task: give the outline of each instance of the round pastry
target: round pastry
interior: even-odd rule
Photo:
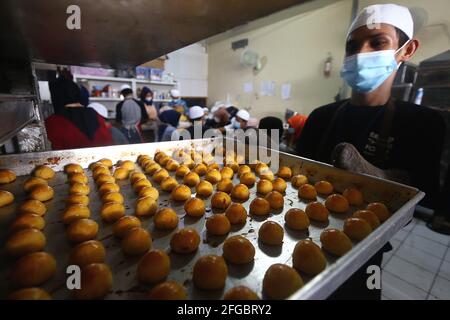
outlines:
[[[152,197],[155,201],[158,200],[159,196],[159,193],[157,189],[153,187],[145,187],[141,189],[140,189],[138,193],[138,196],[141,198],[148,197],[146,196]]]
[[[171,193],[171,199],[175,201],[185,201],[191,198],[191,190],[188,186],[184,185],[178,185]]]
[[[56,261],[53,256],[45,252],[34,252],[22,257],[15,263],[11,269],[11,273],[9,278],[14,286],[19,287],[29,287],[40,286],[56,274]]]
[[[162,157],[167,156],[165,153],[166,152],[161,151],[157,151],[154,156],[154,160],[158,162],[159,162],[159,161]]]
[[[329,210],[336,213],[346,213],[350,208],[348,201],[344,196],[337,194],[333,194],[328,197],[325,202],[325,205],[327,208]]]
[[[320,181],[316,183],[315,184],[314,186],[317,192],[318,193],[322,195],[327,195],[327,196],[333,193],[334,189],[333,185],[330,182],[326,181]]]
[[[90,192],[90,188],[88,184],[80,183],[72,183],[69,189],[69,193],[72,194],[81,194],[88,195]]]
[[[185,300],[188,298],[186,290],[182,285],[174,281],[168,281],[164,282],[157,285],[150,291],[149,295],[149,299],[154,300]]]
[[[297,175],[292,177],[291,182],[292,186],[297,189],[301,186],[308,183],[308,178],[304,175]]]
[[[315,276],[325,270],[327,263],[326,259],[320,247],[310,240],[300,240],[296,245],[292,256],[293,262],[293,266],[297,271],[306,273],[311,276]]]
[[[228,179],[222,179],[217,185],[217,191],[225,192],[226,193],[230,194],[233,188],[233,184],[232,180]]]
[[[299,198],[306,200],[316,200],[317,198],[317,192],[315,187],[309,184],[305,184],[299,187],[299,189],[298,194]]]
[[[193,187],[197,185],[200,181],[200,178],[198,174],[194,172],[188,172],[183,178],[183,183],[188,186]]]
[[[372,229],[370,225],[366,220],[358,218],[350,218],[345,221],[343,231],[349,238],[355,241],[360,241],[367,237],[372,231]]]
[[[320,240],[322,244],[323,249],[331,254],[339,257],[343,255],[352,249],[352,245],[351,241],[345,233],[339,230],[335,229],[327,229],[322,232],[320,236]]]
[[[13,222],[10,227],[11,231],[16,231],[24,229],[28,229],[31,228],[39,230],[43,230],[45,226],[45,220],[39,215],[32,213],[26,213],[17,217]]]
[[[207,255],[199,258],[196,262],[193,268],[193,281],[195,286],[201,289],[208,290],[217,290],[222,289],[225,285],[226,280],[228,273],[228,269],[226,264],[223,258],[219,256],[215,255]]]
[[[281,192],[279,193],[284,194],[287,188],[287,185],[285,181],[281,178],[277,178],[272,182],[273,190],[276,191]]]
[[[200,217],[204,215],[206,210],[204,201],[202,199],[196,198],[192,198],[187,201],[186,201],[184,205],[184,209],[187,215],[191,217]]]
[[[140,164],[141,167],[144,168],[152,164],[153,164],[157,163],[152,159],[150,158],[146,158],[142,160]]]
[[[199,183],[196,187],[196,192],[197,196],[205,197],[209,197],[213,192],[213,186],[209,181],[203,180],[199,182]]]
[[[169,160],[165,167],[168,171],[176,171],[180,166],[180,165],[176,160],[170,159],[172,160]]]
[[[267,169],[265,169],[261,171],[259,175],[260,179],[268,180],[269,181],[273,181],[275,178],[274,174],[271,170]]]
[[[147,179],[146,175],[144,173],[136,171],[135,171],[131,173],[129,178],[131,183],[132,184],[133,184],[142,179]]]
[[[225,167],[220,170],[220,173],[222,177],[222,179],[233,179],[234,175],[234,170],[228,167]]]
[[[161,183],[161,189],[166,192],[170,192],[174,189],[179,185],[178,181],[175,178],[171,177],[166,177]]]
[[[98,162],[105,166],[109,168],[112,168],[113,167],[113,163],[110,159],[104,158],[103,158],[98,161]]]
[[[42,166],[38,166],[34,171],[33,174],[36,178],[37,177],[47,180],[52,179],[55,175],[55,171],[51,168],[47,166],[43,165]]]
[[[101,165],[97,167],[93,170],[93,175],[94,180],[96,180],[102,175],[111,175],[110,169],[103,165]]]
[[[250,204],[250,214],[258,216],[264,216],[269,214],[271,210],[270,204],[266,199],[257,197]]]
[[[388,219],[391,215],[391,214],[386,206],[382,203],[372,203],[368,205],[366,209],[367,210],[374,212],[377,216],[380,222],[382,223]]]
[[[286,226],[294,230],[307,230],[310,224],[310,220],[309,220],[308,216],[303,210],[295,208],[292,208],[286,213],[284,218],[285,220]]]
[[[234,186],[231,192],[231,196],[233,199],[238,200],[244,202],[248,200],[250,196],[250,193],[248,187],[244,184],[238,184]]]
[[[163,281],[169,274],[171,265],[170,263],[170,259],[166,252],[159,250],[154,249],[146,253],[140,261],[137,268],[137,275],[139,282],[147,284],[156,283]]]
[[[200,176],[202,176],[206,174],[207,172],[207,166],[205,164],[201,163],[197,165],[196,165],[193,170],[196,173]]]
[[[16,232],[9,236],[5,244],[5,250],[8,255],[18,257],[26,255],[33,252],[41,251],[45,248],[46,242],[46,238],[44,234],[40,230],[36,229],[23,229]]]
[[[200,237],[198,233],[195,229],[189,228],[185,228],[177,231],[172,237],[170,243],[171,250],[177,253],[184,254],[188,254],[193,252],[197,250],[200,243]]]
[[[320,222],[327,222],[328,220],[329,212],[328,210],[322,203],[318,202],[311,202],[313,203],[309,203],[306,207],[305,212],[309,218],[309,219]]]
[[[215,169],[211,169],[213,170],[210,170],[206,173],[205,180],[210,182],[212,184],[216,184],[223,179],[219,171]]]
[[[295,269],[283,264],[275,264],[269,267],[264,276],[263,283],[263,291],[266,296],[270,299],[285,299],[301,288],[303,285],[303,281],[302,279]]]
[[[102,166],[106,166],[101,163],[102,162],[97,161],[92,163],[90,163],[88,168],[92,171],[93,171],[97,168]]]
[[[284,207],[284,199],[282,194],[276,191],[273,191],[268,194],[267,194],[265,198],[269,203],[271,208],[275,210],[278,210]]]
[[[141,227],[141,222],[137,217],[133,216],[124,216],[118,220],[114,223],[113,229],[113,233],[115,237],[119,238],[123,238],[130,230],[137,227]]]
[[[62,221],[65,225],[66,225],[70,224],[76,220],[88,218],[90,217],[90,211],[88,207],[78,204],[73,204],[67,206],[63,214]]]
[[[251,168],[249,166],[245,165],[241,165],[239,168],[238,172],[238,176],[240,176],[245,173],[251,173]]]
[[[343,195],[348,201],[350,205],[357,206],[361,206],[364,202],[364,197],[361,191],[355,188],[348,188],[344,190]]]
[[[98,299],[102,298],[107,295],[112,288],[113,282],[113,277],[110,268],[106,264],[100,263],[93,263],[83,267],[81,271],[81,284],[80,289],[75,289],[74,292],[76,299],[81,300],[91,300]]]
[[[117,184],[115,183],[111,183],[107,182],[103,184],[99,187],[99,192],[101,195],[112,192],[120,192],[120,186]]]
[[[51,300],[51,296],[44,290],[36,287],[32,288],[26,288],[17,290],[8,295],[7,299],[10,300]]]
[[[68,180],[71,183],[78,183],[87,184],[88,182],[88,177],[83,173],[74,173],[69,175]]]
[[[153,216],[156,212],[158,207],[157,203],[153,197],[147,196],[149,197],[141,198],[137,199],[135,208],[135,212],[136,216],[141,217],[146,217]]]
[[[260,194],[265,195],[273,191],[273,184],[269,180],[263,179],[264,180],[260,180],[257,184],[257,192]]]
[[[183,165],[182,165],[178,167],[175,173],[176,176],[179,177],[183,177],[190,172],[190,170],[187,166]]]
[[[149,160],[153,161],[149,155],[147,154],[142,154],[137,157],[137,163],[142,166],[142,163],[145,161]]]
[[[24,189],[26,192],[30,192],[34,187],[42,185],[44,186],[48,186],[48,182],[45,180],[41,178],[35,177],[29,177],[24,183]]]
[[[214,214],[206,220],[206,228],[209,234],[218,236],[222,236],[227,234],[231,231],[231,226],[230,222],[226,216],[227,215],[221,214]]]
[[[125,168],[123,167],[119,167],[117,168],[116,168],[113,174],[113,177],[117,180],[123,180],[127,179],[129,175],[129,171]]]
[[[105,183],[115,183],[116,181],[114,177],[112,175],[108,174],[100,174],[95,181],[98,187]]]
[[[371,226],[372,230],[374,230],[379,227],[381,223],[378,217],[374,212],[367,210],[358,210],[360,211],[356,211],[353,215],[354,218],[360,218],[366,220],[369,224]]]
[[[147,187],[152,187],[152,185],[150,181],[146,178],[144,178],[137,181],[132,184],[133,189],[137,194],[142,188]]]
[[[98,233],[98,224],[94,220],[88,219],[80,219],[71,223],[67,229],[67,236],[69,241],[75,243],[85,242],[86,241],[95,239]]]
[[[157,229],[166,230],[171,230],[176,228],[178,224],[179,220],[179,219],[176,213],[173,209],[169,208],[163,208],[156,212],[156,213],[153,219],[154,225]]]
[[[257,294],[253,291],[247,287],[243,286],[236,286],[227,291],[224,296],[224,300],[238,300],[242,301],[247,300],[259,300],[259,298]]]
[[[250,172],[249,172],[242,174],[240,177],[240,183],[248,186],[252,186],[255,184],[256,180],[256,178],[254,174]]]
[[[231,204],[231,200],[230,196],[226,193],[222,192],[218,191],[220,192],[216,192],[212,197],[211,202],[211,206],[212,208],[221,209],[226,209]]]
[[[267,164],[261,162],[257,164],[255,168],[255,172],[258,176],[259,175],[264,171],[270,170],[269,169],[269,168]]]
[[[236,264],[244,264],[249,263],[254,260],[255,253],[255,249],[252,243],[246,238],[242,236],[238,235],[237,236],[233,236],[225,240],[223,247],[223,257],[229,262]]]
[[[261,226],[258,233],[259,240],[263,243],[267,245],[282,245],[284,236],[284,231],[282,227],[277,223],[273,221],[265,221]]]
[[[129,160],[124,160],[126,161],[118,161],[117,166],[123,168],[128,171],[131,171],[135,170],[135,163],[133,161]]]
[[[54,196],[54,190],[50,186],[38,185],[31,190],[30,194],[30,198],[36,200],[43,202],[45,202],[51,200]]]
[[[291,179],[292,175],[292,171],[290,167],[282,166],[284,167],[280,167],[277,173],[278,177],[282,178],[283,179],[287,180]]]
[[[113,202],[122,204],[124,203],[124,199],[121,193],[117,192],[109,192],[111,193],[106,193],[103,195],[102,195],[101,199],[103,203]]]
[[[41,216],[45,215],[45,214],[47,210],[46,206],[41,202],[37,200],[34,200],[30,199],[32,200],[27,200],[20,205],[19,209],[19,213],[23,214],[26,213],[33,213],[38,215]]]
[[[238,172],[239,168],[239,164],[235,161],[231,161],[233,162],[227,163],[226,167],[228,167],[232,169],[234,173]]]
[[[104,262],[106,254],[105,248],[101,242],[94,240],[88,240],[90,241],[83,242],[74,247],[71,251],[69,257],[69,265],[76,265],[80,267],[93,263],[100,263]]]
[[[226,209],[225,213],[226,217],[227,217],[231,224],[245,224],[246,222],[247,216],[247,212],[243,205],[239,203],[233,203]]]
[[[69,174],[78,173],[83,173],[84,171],[82,167],[78,164],[73,164],[67,164],[64,168],[64,172],[69,175]]]
[[[159,159],[159,164],[163,167],[164,167],[170,162],[168,161],[174,160],[169,156],[164,156]]]
[[[146,174],[152,175],[157,171],[163,168],[157,163],[152,163],[148,165],[147,165],[144,170]]]
[[[122,249],[125,254],[130,255],[139,255],[143,254],[149,250],[152,244],[152,240],[149,232],[141,227],[136,227],[129,230],[125,235],[122,240]]]
[[[212,170],[216,170],[220,171],[220,167],[219,164],[218,164],[214,162],[210,164],[207,167],[207,172]],[[231,169],[230,167],[229,169]]]
[[[13,171],[6,169],[0,169],[0,184],[7,184],[15,181],[17,177],[15,173]]]
[[[110,202],[102,205],[100,213],[101,219],[107,223],[113,223],[115,222],[125,215],[125,209],[124,205],[119,203]]]
[[[165,169],[158,169],[152,176],[152,178],[156,183],[160,184],[165,178],[169,177],[169,174],[167,170]]]

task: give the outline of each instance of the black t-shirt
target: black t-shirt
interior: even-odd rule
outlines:
[[[308,118],[297,145],[297,150],[300,156],[327,163],[331,163],[331,155],[336,145],[343,142],[353,144],[367,161],[383,169],[397,169],[407,171],[410,177],[410,184],[427,193],[422,205],[432,208],[436,205],[439,188],[440,161],[445,133],[445,124],[440,114],[429,108],[402,101],[395,101],[395,112],[386,150],[386,155],[384,165],[377,164],[376,157],[377,140],[381,129],[386,108],[385,106],[372,107],[354,106],[349,103],[337,114],[335,123],[331,129],[327,131],[337,110],[345,102],[338,102],[315,109]],[[328,138],[324,139],[325,132],[329,132]]]

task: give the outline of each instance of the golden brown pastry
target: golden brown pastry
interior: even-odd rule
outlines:
[[[73,183],[69,188],[69,193],[72,194],[81,194],[88,195],[90,192],[90,188],[88,184],[80,183]]]
[[[374,230],[379,227],[381,223],[378,217],[374,212],[367,210],[358,210],[360,211],[356,211],[353,215],[354,218],[360,218],[366,220],[369,224],[371,226],[372,230]]]
[[[108,174],[100,174],[95,181],[98,187],[105,183],[115,183],[116,181],[116,180],[112,175]]]
[[[297,175],[292,177],[291,182],[292,186],[297,189],[301,186],[308,183],[308,178],[304,175]]]
[[[78,173],[83,173],[84,171],[82,167],[78,164],[73,164],[67,164],[64,168],[64,172],[69,175],[69,174]]]
[[[238,235],[237,236],[233,236],[225,240],[223,247],[223,257],[229,262],[236,264],[244,264],[249,263],[254,260],[255,253],[255,249],[252,243],[246,238],[242,236]]]
[[[244,184],[238,184],[234,186],[231,192],[231,197],[236,200],[244,202],[248,200],[250,196],[250,193],[248,187]]]
[[[69,225],[67,229],[67,236],[69,241],[75,243],[79,243],[95,239],[98,233],[98,223],[93,220],[83,218],[85,219],[80,219],[76,220]]]
[[[253,173],[249,172],[242,174],[239,179],[241,184],[244,184],[248,186],[252,186],[254,185],[256,181],[256,177]]]
[[[153,181],[154,181],[159,184],[166,178],[169,177],[169,174],[167,170],[165,169],[160,169],[156,171],[152,176]]]
[[[222,179],[233,179],[234,175],[234,170],[228,167],[225,167],[220,170],[220,173],[222,177]]]
[[[0,208],[9,205],[14,202],[14,196],[13,194],[9,192],[4,190],[0,190]]]
[[[183,165],[179,166],[176,170],[175,175],[178,177],[183,177],[190,172],[190,170],[186,165]]]
[[[307,230],[310,224],[310,221],[307,215],[303,210],[295,208],[291,208],[285,215],[285,222],[287,227],[294,230]]]
[[[179,185],[178,181],[175,178],[171,177],[167,177],[162,181],[160,186],[163,191],[170,192],[174,189]]]
[[[26,192],[30,192],[33,188],[40,185],[47,186],[48,186],[48,182],[45,180],[41,178],[35,177],[29,177],[24,183],[24,189]]]
[[[261,226],[258,233],[259,240],[263,243],[267,245],[282,245],[284,236],[284,231],[282,227],[277,223],[273,221],[265,221]]]
[[[113,228],[113,232],[114,236],[118,238],[122,238],[132,229],[136,227],[141,227],[141,222],[137,217],[133,216],[124,216],[115,222]]]
[[[315,276],[325,270],[327,263],[326,259],[320,247],[310,240],[300,240],[296,245],[292,256],[293,262],[293,266],[297,271],[306,273],[311,276]]]
[[[11,183],[15,181],[17,177],[15,173],[11,170],[5,169],[0,169],[0,184],[7,184]]]
[[[157,229],[166,230],[170,230],[175,229],[178,225],[179,219],[176,213],[173,209],[169,208],[163,208],[156,212],[156,213],[153,219],[154,225]]]
[[[144,159],[140,162],[140,165],[143,169],[148,166],[152,164],[153,164],[157,163],[153,160],[148,158]]]
[[[131,173],[129,179],[131,184],[135,184],[138,181],[142,179],[147,179],[147,176],[143,173],[141,172],[135,171]]]
[[[339,257],[343,255],[352,249],[352,244],[350,240],[347,235],[343,232],[339,230],[335,229],[327,229],[322,232],[320,236],[320,240],[322,244],[323,249],[331,254]]]
[[[391,214],[386,206],[382,203],[372,203],[368,205],[366,209],[375,213],[380,221],[382,223],[388,219],[391,215]]]
[[[206,173],[205,180],[210,182],[212,184],[216,184],[223,179],[219,171],[215,169],[212,170],[210,170]]]
[[[159,197],[159,193],[157,189],[153,187],[145,187],[141,189],[140,188],[138,195],[141,198],[148,197],[146,196],[152,197],[155,201],[158,200]]]
[[[280,167],[277,173],[278,177],[282,178],[283,179],[287,180],[291,179],[292,175],[292,171],[290,167],[282,166],[284,167]]]
[[[146,253],[140,261],[137,268],[137,275],[139,282],[146,284],[158,283],[164,280],[169,275],[171,266],[169,257],[165,251],[155,249]]]
[[[54,196],[54,192],[53,188],[49,186],[39,185],[38,185],[31,190],[30,194],[30,198],[36,200],[43,202],[45,202],[51,200]]]
[[[217,191],[225,192],[226,193],[230,194],[233,188],[233,182],[229,179],[222,179],[217,185]]]
[[[104,203],[101,208],[100,215],[103,221],[107,223],[113,223],[115,222],[125,215],[125,209],[124,205],[119,203],[110,202],[108,203]]]
[[[135,208],[135,212],[136,216],[141,217],[147,217],[152,216],[156,213],[158,206],[157,202],[156,201],[153,197],[147,196],[149,197],[141,198],[137,199]]]
[[[199,182],[200,183],[196,186],[196,190],[197,196],[205,197],[209,197],[213,192],[213,186],[209,181],[203,180]]]
[[[276,191],[273,191],[271,192],[265,196],[265,198],[269,203],[271,208],[275,210],[278,210],[284,207],[284,199],[282,194]]]
[[[125,254],[130,255],[140,255],[146,253],[150,249],[152,244],[152,240],[149,232],[141,227],[136,227],[129,230],[125,235],[122,240],[122,249]]]
[[[157,163],[151,163],[146,166],[144,170],[146,174],[152,175],[157,171],[163,168]]]
[[[172,237],[170,243],[171,250],[177,253],[184,254],[188,254],[193,252],[197,250],[200,243],[200,237],[198,233],[195,229],[191,228],[185,228],[176,232]]]
[[[123,167],[120,167],[116,168],[113,174],[113,177],[117,180],[123,180],[128,179],[129,174],[129,170]]]
[[[215,255],[207,255],[199,258],[195,264],[193,268],[193,281],[195,286],[201,289],[208,290],[217,290],[222,289],[225,285],[226,280],[228,273],[228,269],[226,264],[223,258],[219,256]]]
[[[33,173],[34,176],[37,177],[47,180],[52,179],[55,175],[55,171],[51,168],[45,165],[40,166],[36,167]]]
[[[299,187],[299,189],[298,194],[299,198],[306,200],[316,200],[317,198],[317,192],[315,187],[309,184],[305,184]]]
[[[333,194],[328,197],[325,202],[325,205],[327,208],[329,210],[336,213],[346,213],[350,208],[348,201],[344,196],[337,194]]]
[[[104,166],[101,162],[98,161],[90,163],[88,168],[93,172],[95,169],[101,166]]]
[[[350,218],[345,221],[343,230],[346,235],[351,239],[355,241],[360,241],[367,237],[372,231],[372,229],[370,225],[366,220],[358,218]]]
[[[40,230],[36,229],[23,229],[16,232],[10,235],[6,241],[5,246],[6,253],[11,256],[20,257],[28,254],[34,252],[41,251],[45,248],[46,242],[46,237]]]
[[[10,300],[51,300],[51,297],[45,290],[35,287],[31,288],[26,288],[17,290],[8,295],[7,299]]]
[[[306,207],[305,212],[309,218],[309,219],[320,222],[326,222],[328,221],[329,213],[328,209],[321,203],[319,202],[311,202],[313,203],[309,203]]]
[[[198,174],[194,172],[189,172],[189,173],[185,175],[183,179],[183,183],[188,186],[193,187],[197,185],[200,181],[200,178]]]
[[[193,217],[200,217],[204,215],[206,210],[204,201],[202,199],[196,198],[190,198],[189,200],[185,202],[184,207],[184,209],[187,215]]]
[[[220,167],[219,164],[218,164],[214,162],[208,165],[207,166],[207,172],[212,170],[216,170],[220,171]],[[206,164],[205,161],[204,163]]]
[[[302,279],[295,269],[283,264],[273,264],[266,272],[263,281],[263,291],[266,296],[270,299],[285,299],[300,289],[303,285],[303,281]]]
[[[66,206],[71,206],[69,205],[77,204],[82,205],[87,207],[89,205],[90,201],[88,196],[81,194],[70,194],[67,198],[65,202],[66,202]]]
[[[239,168],[238,172],[238,176],[240,176],[245,173],[251,173],[251,168],[249,166],[245,165],[241,165]]]
[[[67,206],[63,214],[62,221],[65,225],[66,225],[70,224],[76,220],[88,218],[90,217],[90,211],[88,207],[78,204],[73,204],[68,206]]]
[[[159,164],[163,167],[164,167],[173,159],[169,156],[164,156],[159,159]]]
[[[16,231],[24,229],[28,229],[31,228],[39,230],[43,230],[45,226],[45,220],[40,216],[36,214],[32,213],[26,213],[17,217],[13,222],[10,227],[10,230],[15,232]]]
[[[265,163],[259,162],[261,163],[256,164],[255,168],[255,172],[258,176],[259,175],[264,171],[270,170],[269,169],[269,168],[267,164]]]
[[[258,216],[264,216],[269,214],[271,210],[270,204],[266,199],[257,197],[250,204],[250,214]]]
[[[71,183],[78,183],[87,184],[88,182],[88,177],[83,173],[74,173],[69,175],[68,180]]]
[[[287,188],[287,185],[285,181],[281,178],[277,178],[272,182],[273,190],[276,191],[281,192],[279,193],[284,194]]]
[[[98,162],[105,166],[109,168],[112,168],[113,167],[113,163],[110,159],[104,158],[103,158],[98,161]]]
[[[169,171],[176,171],[180,166],[180,164],[175,160],[172,159],[168,161],[168,162],[165,166],[165,168]]]
[[[181,202],[182,201],[186,201],[191,198],[192,192],[191,194],[191,190],[188,186],[184,185],[178,185],[171,193],[171,198],[172,200]]]
[[[47,210],[46,206],[41,202],[37,200],[34,200],[30,199],[32,200],[27,200],[21,204],[18,210],[20,214],[29,213],[33,213],[38,215],[41,216],[45,215],[45,214]]]
[[[224,296],[224,300],[243,300],[241,301],[248,300],[259,300],[259,298],[257,294],[253,291],[247,287],[243,286],[236,286],[227,291]]]
[[[120,186],[117,184],[115,183],[111,183],[107,182],[103,184],[99,187],[99,192],[101,195],[112,192],[120,192]]]
[[[76,265],[82,267],[92,263],[100,263],[104,262],[106,254],[105,248],[101,242],[94,240],[88,240],[90,241],[83,242],[74,247],[71,251],[69,257],[69,265]]]
[[[157,285],[150,291],[149,295],[149,299],[154,300],[185,300],[188,298],[186,290],[182,285],[174,281],[168,280],[170,281],[163,282]]]
[[[167,156],[165,152],[161,151],[157,151],[154,156],[154,160],[158,162],[159,162],[159,161],[162,157]]]
[[[117,166],[123,168],[128,171],[131,171],[135,170],[135,163],[133,161],[129,160],[124,160],[126,161],[118,161]]]
[[[84,266],[81,270],[81,284],[80,289],[75,289],[74,292],[75,298],[79,300],[91,300],[98,299],[102,298],[107,295],[112,288],[113,282],[113,277],[110,268],[106,264],[100,263],[95,263]]]
[[[245,224],[246,222],[247,216],[247,212],[245,208],[239,203],[233,203],[226,209],[225,213],[226,217],[227,217],[231,224]]]
[[[110,169],[103,165],[98,165],[93,171],[93,175],[92,175],[95,181],[96,180],[102,175],[111,175]]]
[[[257,184],[257,192],[260,194],[265,195],[273,191],[273,184],[269,180],[263,179],[264,180],[260,180]]]
[[[124,203],[124,199],[121,193],[117,192],[109,192],[111,193],[106,193],[102,195],[101,199],[103,203],[113,202],[122,204]]]
[[[11,269],[10,279],[12,284],[16,287],[29,287],[40,286],[53,277],[56,272],[56,261],[53,256],[45,252],[34,252],[22,257],[15,263]]]
[[[231,162],[226,164],[226,167],[228,167],[232,169],[234,173],[238,172],[239,168],[239,164],[235,161],[233,161]]]
[[[137,162],[141,167],[142,165],[142,164],[149,160],[153,161],[151,157],[147,154],[142,154],[137,157]]]
[[[275,178],[275,176],[273,172],[269,169],[265,169],[261,171],[259,175],[260,179],[267,180],[272,182]]]
[[[200,176],[202,176],[206,174],[207,172],[207,166],[205,164],[201,163],[197,165],[196,165],[193,170],[196,173]]]
[[[361,191],[355,188],[348,188],[344,190],[343,195],[348,201],[350,205],[356,206],[360,206],[364,203],[364,199],[363,195]]]
[[[212,197],[211,202],[211,206],[212,208],[221,209],[225,209],[231,204],[231,200],[230,196],[226,193],[222,192],[218,191],[220,192],[216,192]]]
[[[230,222],[226,216],[227,215],[221,214],[214,214],[206,220],[206,228],[209,234],[219,236],[225,235],[229,233],[231,229],[231,225]]]
[[[330,182],[326,181],[318,181],[320,182],[316,182],[314,186],[318,194],[325,195],[327,196],[333,193],[334,189],[333,185]]]

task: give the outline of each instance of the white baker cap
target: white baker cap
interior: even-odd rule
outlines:
[[[171,91],[170,89],[170,95],[173,97],[180,97],[180,91],[176,89],[172,89]]]
[[[203,108],[204,113],[209,112],[209,109],[206,107]]]
[[[198,106],[194,106],[189,109],[189,117],[191,120],[200,118],[204,116],[204,112],[202,107]]]
[[[104,118],[107,118],[108,116],[108,112],[107,108],[103,105],[99,103],[95,102],[88,104],[88,108],[91,108],[95,110],[98,114]]]
[[[239,110],[237,114],[236,115],[236,116],[245,121],[248,121],[250,118],[250,114],[245,110]]]
[[[131,89],[131,86],[127,84],[123,84],[120,89],[120,91],[122,91],[126,89]]]
[[[414,33],[414,23],[412,15],[409,9],[406,7],[394,4],[379,4],[377,5],[372,5],[365,8],[360,12],[353,22],[348,32],[347,37],[355,30],[363,26],[367,26],[370,28],[375,28],[377,24],[389,24],[401,30],[412,40]]]

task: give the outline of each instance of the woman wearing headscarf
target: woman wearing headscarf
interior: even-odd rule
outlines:
[[[181,114],[174,110],[168,110],[160,113],[160,119],[162,123],[159,128],[158,133],[158,141],[167,141],[178,140],[178,136],[176,132],[179,122]]]
[[[140,100],[144,105],[148,115],[149,119],[154,121],[158,119],[157,113],[158,114],[157,110],[154,104],[153,97],[153,91],[149,88],[145,86],[144,86],[141,91],[140,96]]]

